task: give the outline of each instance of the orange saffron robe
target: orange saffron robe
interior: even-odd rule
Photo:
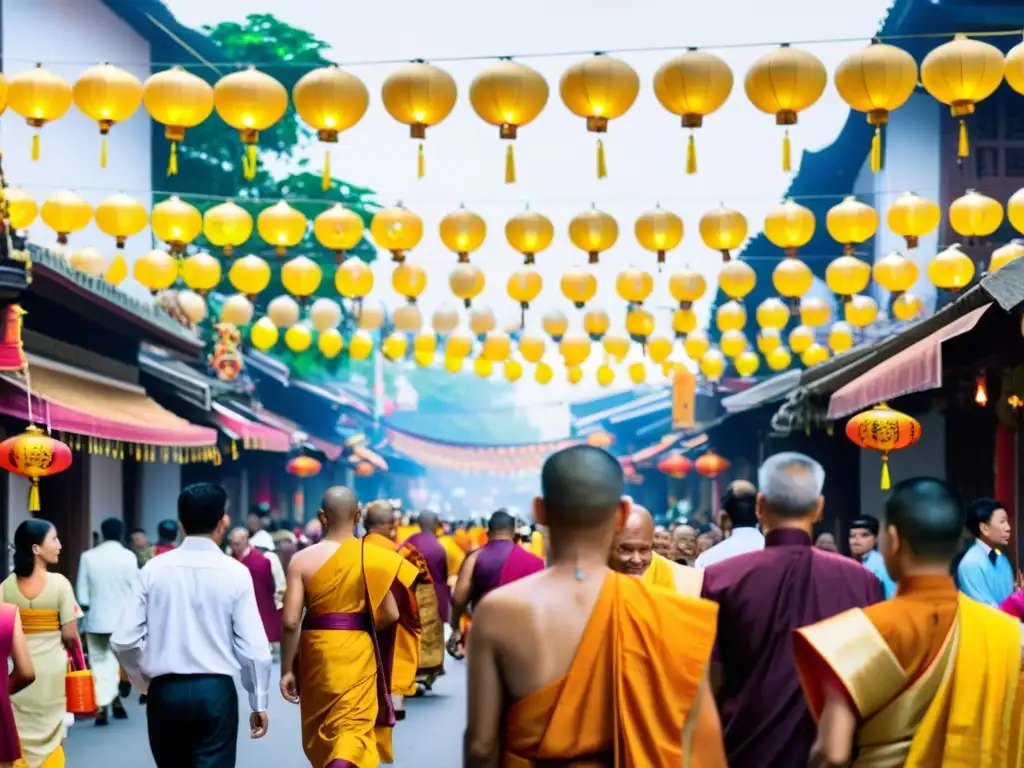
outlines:
[[[475,526],[469,529],[468,534],[471,544],[471,549],[478,549],[484,546],[488,541],[488,537],[486,529],[480,526]]]
[[[580,766],[614,766],[618,768],[726,768],[717,713],[694,710],[716,636],[718,606],[707,600],[683,597],[663,589],[645,587],[637,578],[611,573],[607,578],[567,674],[508,707],[503,760],[503,768],[529,768],[539,761],[577,761]]]
[[[447,571],[449,575],[449,586],[453,587],[466,556],[466,552],[456,541],[452,535],[443,535],[437,538],[445,551],[447,560]]]
[[[300,636],[298,670],[303,747],[306,756],[314,768],[323,768],[335,760],[347,760],[358,768],[375,768],[380,760],[375,735],[378,714],[376,658],[370,633],[362,631],[303,630]],[[395,553],[362,544],[358,539],[348,539],[309,580],[306,598],[307,615],[377,612],[394,583],[408,588],[418,576],[416,569]]]
[[[453,541],[466,553],[470,552],[473,548],[472,541],[468,533],[462,529],[456,529],[452,535]]]

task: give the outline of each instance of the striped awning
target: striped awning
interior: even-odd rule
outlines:
[[[274,452],[289,452],[291,448],[291,439],[289,433],[281,429],[267,425],[251,419],[219,403],[213,403],[213,409],[216,422],[229,438],[241,442],[246,449],[260,450]]]

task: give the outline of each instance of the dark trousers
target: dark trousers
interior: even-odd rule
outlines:
[[[235,768],[239,721],[239,707],[235,685],[231,677],[219,675],[166,675],[153,679],[148,690],[147,719],[151,750],[158,768]]]

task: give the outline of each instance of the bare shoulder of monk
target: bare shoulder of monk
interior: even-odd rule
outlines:
[[[340,546],[338,542],[323,540],[299,551],[294,554],[289,564],[289,570],[296,569],[301,576],[304,584],[308,586],[310,580],[336,552]]]

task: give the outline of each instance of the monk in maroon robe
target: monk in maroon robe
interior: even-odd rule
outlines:
[[[447,552],[437,538],[437,532],[440,528],[440,519],[436,513],[428,511],[419,515],[421,531],[409,537],[404,543],[415,547],[423,556],[426,561],[437,597],[438,609],[442,622],[447,623],[450,618],[450,590],[448,586],[449,578]]]
[[[249,569],[252,578],[258,610],[269,642],[273,643],[280,642],[282,631],[282,618],[275,601],[276,589],[270,560],[259,550],[250,546],[248,531],[242,527],[232,531],[229,541],[232,554],[235,558]]]

